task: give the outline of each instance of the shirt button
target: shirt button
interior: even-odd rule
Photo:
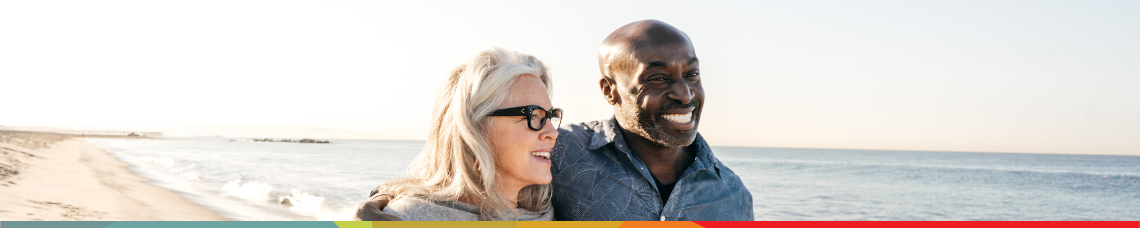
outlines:
[[[660,221],[666,221],[665,218],[666,217],[662,215],[660,218]]]

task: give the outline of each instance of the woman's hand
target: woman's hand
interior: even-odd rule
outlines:
[[[400,219],[393,215],[382,211],[382,210],[389,202],[393,198],[385,194],[378,194],[367,201],[359,205],[353,220],[358,221],[400,221]]]

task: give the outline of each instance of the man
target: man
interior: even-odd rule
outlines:
[[[556,220],[754,220],[751,195],[737,176],[714,156],[709,146],[697,132],[704,99],[698,60],[691,42],[683,32],[661,21],[645,20],[631,23],[616,30],[604,40],[598,56],[602,77],[599,83],[603,97],[614,107],[613,119],[569,125],[562,128],[552,155],[552,201]],[[376,197],[360,206],[357,215],[358,220],[393,220],[393,216],[379,211],[388,201],[383,197]]]
[[[553,194],[552,202],[557,220],[754,220],[751,195],[736,175],[713,155],[709,146],[697,132],[704,99],[698,60],[691,42],[683,32],[661,21],[645,20],[628,24],[611,33],[602,44],[598,59],[602,76],[599,83],[604,98],[614,107],[613,119],[563,126],[552,154]]]

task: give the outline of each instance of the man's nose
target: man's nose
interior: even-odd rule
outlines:
[[[693,95],[690,84],[683,80],[681,80],[671,85],[671,90],[668,94],[668,98],[674,100],[678,101],[682,104],[689,104],[693,97]]]

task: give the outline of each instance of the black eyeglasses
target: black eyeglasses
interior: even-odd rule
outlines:
[[[552,110],[548,111],[537,105],[528,105],[524,106],[494,110],[489,116],[523,116],[527,117],[528,125],[529,128],[535,131],[541,130],[545,125],[547,119],[553,120],[555,127],[559,127],[562,114],[562,110],[554,107]]]

